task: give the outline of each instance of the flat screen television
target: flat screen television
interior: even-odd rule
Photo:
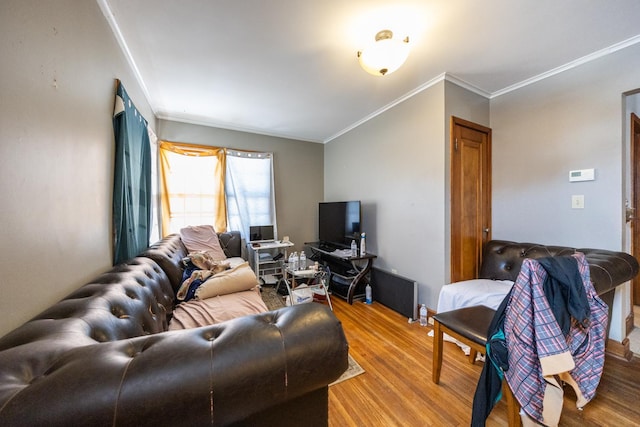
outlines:
[[[359,241],[361,221],[361,205],[360,201],[344,201],[342,202],[323,202],[319,203],[319,242],[326,244],[331,244],[342,247],[348,247],[353,239]]]

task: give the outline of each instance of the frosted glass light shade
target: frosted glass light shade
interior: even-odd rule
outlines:
[[[407,59],[409,52],[409,41],[407,37],[403,40],[393,38],[393,33],[388,30],[384,30],[377,33],[375,43],[358,52],[358,59],[361,66],[364,70],[373,75],[380,76],[389,74],[397,70]]]

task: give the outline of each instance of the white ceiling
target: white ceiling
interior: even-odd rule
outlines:
[[[97,0],[133,67],[156,116],[161,118],[315,142],[327,142],[407,97],[446,77],[471,90],[491,98],[528,83],[640,41],[640,0],[387,0]],[[356,53],[382,29],[391,29],[397,35],[409,35],[412,51],[404,66],[394,73],[383,77],[368,75],[358,64]]]

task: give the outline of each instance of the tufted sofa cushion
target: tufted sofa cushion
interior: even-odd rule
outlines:
[[[493,240],[484,245],[483,258],[479,278],[515,281],[525,258],[537,259],[542,257],[570,255],[577,251],[584,254],[589,264],[591,280],[598,294],[605,294],[620,284],[630,280],[638,274],[639,268],[637,260],[632,256],[626,253],[599,249],[581,248],[575,248],[560,246],[549,246],[531,243],[523,243],[500,240]]]
[[[0,403],[4,401],[47,374],[59,357],[74,348],[152,334],[167,330],[169,317],[173,310],[173,303],[171,287],[166,274],[156,263],[147,258],[134,258],[99,276],[0,339]]]
[[[181,266],[182,259],[188,255],[187,250],[182,241],[179,234],[172,234],[165,237],[151,246],[138,256],[147,257],[155,261],[165,272],[170,282],[175,294],[180,287],[182,280],[183,270]]]
[[[50,339],[54,337],[64,337],[72,339],[76,344],[88,344],[111,341],[156,333],[167,330],[169,318],[173,310],[173,301],[171,288],[166,274],[156,263],[147,258],[137,257],[117,266],[88,283],[0,339],[0,351],[40,339]]]

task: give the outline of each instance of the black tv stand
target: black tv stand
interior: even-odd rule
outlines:
[[[378,256],[368,253],[364,255],[351,256],[343,251],[338,251],[336,245],[330,245],[330,251],[323,248],[326,242],[306,242],[305,244],[310,250],[311,254],[311,258],[328,266],[332,276],[335,276],[336,280],[345,284],[345,289],[331,288],[333,294],[346,300],[351,305],[354,299],[359,299],[364,298],[364,284],[367,283],[367,276],[373,265],[373,260]]]
[[[333,245],[329,243],[323,242],[319,242],[317,249],[318,249],[324,252],[334,252],[337,248]]]

